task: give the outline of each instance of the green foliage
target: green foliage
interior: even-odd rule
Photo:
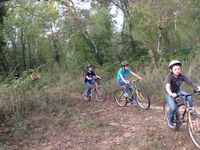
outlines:
[[[130,2],[126,9],[122,3],[115,3],[122,7],[117,8],[123,12],[124,21],[121,29],[116,29],[114,20],[113,22],[114,15],[110,14],[111,5],[109,1],[93,1],[91,9],[78,8],[72,2],[68,5],[59,1],[41,1],[15,0],[5,3],[9,8],[4,17],[4,25],[0,25],[0,29],[4,32],[0,32],[0,58],[0,74],[3,75],[7,68],[11,72],[4,81],[2,88],[5,98],[10,99],[9,103],[11,107],[5,109],[15,113],[16,106],[24,111],[37,109],[41,110],[50,106],[50,104],[55,102],[53,97],[48,97],[48,103],[45,98],[44,103],[34,103],[31,99],[30,103],[26,101],[30,95],[35,95],[43,99],[43,88],[52,84],[56,84],[61,79],[60,74],[66,72],[70,79],[67,83],[76,90],[80,87],[79,82],[83,76],[83,72],[86,71],[85,67],[87,63],[92,63],[95,67],[96,71],[102,78],[102,84],[114,79],[119,68],[118,64],[123,60],[128,60],[132,69],[136,69],[140,75],[147,79],[144,84],[151,95],[155,94],[161,97],[160,91],[157,89],[162,89],[162,84],[168,71],[167,66],[168,62],[173,59],[178,59],[184,63],[184,69],[191,71],[197,70],[199,59],[199,4],[195,1],[191,1],[190,6],[187,1],[169,1],[165,0],[157,2],[151,1],[140,1]],[[34,82],[30,80],[30,75],[35,67],[36,69],[43,64],[46,64],[41,73],[43,77],[38,81]],[[159,32],[162,33],[160,46],[161,54],[156,53],[158,46]],[[14,80],[12,75],[18,72],[21,76],[20,80]],[[0,8],[0,17],[5,14],[4,10]],[[50,112],[57,111],[57,107],[53,108],[49,108]],[[5,42],[11,43],[6,47]],[[112,84],[107,86],[111,89]],[[196,77],[193,80],[198,81]],[[174,13],[178,13],[176,17]],[[76,79],[76,82],[71,82]]]
[[[10,47],[4,48],[4,52],[7,63],[3,58],[0,68],[5,71],[6,64],[10,64],[8,69],[13,70],[16,65],[21,64],[17,71],[22,72],[30,68],[35,68],[44,63],[53,67],[57,65],[64,70],[77,73],[89,62],[94,64],[103,66],[108,64],[112,64],[124,60],[128,60],[137,64],[141,63],[143,58],[143,60],[151,58],[156,59],[158,42],[159,28],[162,28],[161,47],[161,54],[167,55],[171,53],[183,51],[181,49],[198,49],[199,41],[198,35],[199,31],[199,14],[198,6],[195,1],[191,1],[190,6],[186,0],[181,3],[172,0],[168,1],[164,0],[156,3],[153,1],[142,1],[130,2],[126,10],[122,3],[115,2],[121,6],[117,10],[121,10],[125,17],[131,18],[124,18],[123,27],[120,31],[115,29],[113,19],[114,15],[110,15],[110,1],[100,2],[96,1],[92,2],[92,8],[88,10],[71,5],[66,5],[63,3],[51,1],[36,1],[18,0],[20,1],[7,2],[6,4],[9,8],[4,18],[5,30],[4,38],[11,43]],[[173,14],[177,12],[177,19]],[[177,28],[175,30],[175,20]],[[162,10],[159,6],[163,6]],[[129,12],[129,15],[125,14]]]
[[[21,120],[34,113],[58,113],[62,110],[67,113],[72,108],[73,104],[70,99],[70,97],[66,96],[67,92],[61,92],[65,89],[62,82],[62,88],[60,84],[59,86],[59,90],[57,92],[56,89],[51,90],[51,86],[56,86],[56,85],[59,80],[59,78],[54,75],[49,77],[48,74],[45,74],[41,72],[41,78],[37,80],[33,81],[31,80],[30,76],[30,72],[26,71],[28,72],[24,72],[20,79],[18,80],[7,78],[4,85],[2,85],[0,91],[1,91],[0,112],[1,120],[0,118],[0,123],[4,125],[6,127],[12,126],[12,123]]]

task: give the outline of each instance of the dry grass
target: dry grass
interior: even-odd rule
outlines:
[[[0,144],[0,148],[4,145],[15,145],[19,141],[15,141],[16,143],[7,143],[11,138],[23,140],[23,145],[29,146],[25,144],[30,142],[32,140],[37,143],[38,142],[48,140],[48,135],[42,135],[50,130],[54,130],[54,128],[58,126],[62,128],[67,124],[67,133],[71,130],[78,134],[80,133],[87,136],[90,143],[86,143],[78,146],[82,146],[86,149],[94,148],[99,150],[98,146],[105,147],[112,149],[130,149],[136,145],[138,149],[165,149],[171,145],[166,142],[173,142],[173,139],[177,138],[171,133],[162,133],[159,131],[165,132],[166,128],[161,128],[158,132],[155,130],[149,130],[141,132],[141,136],[138,140],[133,133],[133,137],[125,138],[130,135],[125,131],[129,130],[133,130],[132,126],[134,123],[137,128],[141,127],[136,121],[142,121],[143,115],[147,119],[150,118],[149,114],[143,113],[136,110],[125,110],[115,109],[117,106],[113,102],[113,98],[112,98],[114,90],[119,87],[116,83],[114,78],[107,80],[102,79],[101,83],[106,89],[109,96],[106,104],[102,103],[97,105],[93,102],[90,104],[83,103],[79,94],[84,84],[82,74],[74,77],[66,73],[58,73],[54,76],[50,77],[48,75],[44,75],[38,83],[26,81],[19,85],[16,82],[14,87],[7,87],[3,86],[1,89],[0,104],[0,111],[2,130],[4,130],[5,135],[13,135],[9,137],[3,136]],[[168,73],[166,64],[156,66],[148,66],[138,73],[145,79],[138,85],[146,90],[151,97],[152,103],[154,105],[162,102],[163,90],[163,86],[165,78]],[[196,62],[198,60],[195,60],[188,64],[184,64],[184,72],[196,82],[200,83],[200,68]],[[150,126],[152,122],[156,129],[160,123],[160,118],[154,118],[155,123],[150,121],[146,120],[145,124]],[[189,140],[184,138],[186,133],[185,132],[180,134],[184,137],[177,137],[181,141],[185,141]],[[83,139],[79,137],[75,137],[73,142],[77,145],[76,140]],[[95,113],[87,113],[90,112],[95,112],[102,109],[106,111]],[[132,118],[134,114],[140,115],[135,119]],[[150,114],[154,117],[153,115],[157,116],[153,110]],[[75,93],[77,97],[72,97],[71,93]],[[137,145],[140,140],[144,145]],[[167,138],[167,136],[173,136],[172,140]],[[187,90],[192,89],[188,87],[182,86]],[[92,144],[93,141],[99,144],[99,145]],[[106,144],[107,141],[103,138],[111,140]],[[126,137],[120,138],[121,134]],[[127,125],[125,126],[121,126],[122,123]],[[117,122],[117,124],[112,124],[113,122]],[[94,141],[95,138],[100,141]],[[102,116],[98,116],[99,113]],[[31,136],[33,132],[34,136]],[[24,141],[25,138],[28,141]],[[130,116],[123,115],[125,114]],[[160,111],[159,114],[161,116]]]

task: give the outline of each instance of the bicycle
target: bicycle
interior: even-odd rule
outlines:
[[[200,117],[196,110],[195,111],[194,107],[189,107],[189,104],[188,97],[194,95],[200,95],[200,91],[192,91],[194,92],[186,95],[180,94],[175,100],[175,101],[177,105],[176,111],[175,111],[173,123],[175,124],[175,129],[173,130],[178,130],[185,121],[187,123],[187,127],[190,137],[191,138],[193,143],[199,148],[200,148]],[[165,116],[165,119],[167,119],[167,115],[169,110],[169,106],[168,106],[167,102],[165,102],[163,107],[163,111]],[[185,117],[186,115],[186,119]]]
[[[89,99],[87,96],[87,89],[85,85],[82,90],[82,95],[85,101],[90,101],[94,94],[96,99],[96,100],[100,102],[102,102],[106,99],[107,95],[107,93],[105,89],[101,86],[98,84],[98,82],[100,79],[101,78],[97,78],[93,77],[95,81],[95,83],[96,84],[92,85],[91,96]]]
[[[114,92],[114,98],[117,104],[121,107],[127,106],[128,103],[132,103],[134,99],[136,101],[136,105],[137,105],[142,109],[146,110],[149,109],[150,105],[150,99],[149,97],[144,90],[138,88],[137,85],[137,84],[140,80],[138,79],[136,80],[132,80],[130,83],[129,95],[128,97],[124,97],[124,88],[116,89]]]

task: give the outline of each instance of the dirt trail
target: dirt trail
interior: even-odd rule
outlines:
[[[144,111],[134,106],[122,107],[118,107],[112,98],[108,98],[105,102],[101,103],[94,100],[94,99],[89,102],[83,101],[80,94],[74,93],[70,96],[74,97],[77,104],[74,108],[74,114],[72,118],[59,124],[54,128],[42,133],[42,140],[35,140],[27,145],[22,141],[23,145],[20,149],[43,150],[111,150],[109,149],[116,150],[163,150],[172,150],[170,149],[179,150],[191,150],[195,149],[188,135],[185,125],[181,127],[180,131],[175,132],[170,130],[167,126],[164,119],[162,110],[162,106],[156,106],[152,105],[148,111]]]

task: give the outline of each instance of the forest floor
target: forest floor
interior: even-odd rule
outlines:
[[[17,130],[15,134],[11,134],[4,130],[0,130],[1,138],[1,142],[0,149],[4,150],[173,150],[193,150],[195,148],[189,136],[185,125],[182,126],[179,131],[173,131],[168,128],[164,119],[162,104],[158,104],[152,103],[150,109],[146,111],[140,109],[135,106],[119,107],[115,102],[112,97],[108,97],[105,102],[98,102],[93,99],[90,101],[83,101],[79,93],[72,93],[73,100],[70,111],[66,115],[65,111],[59,115],[55,114],[47,115],[43,114],[39,115],[32,115],[24,121],[21,122],[21,128],[18,134]]]

